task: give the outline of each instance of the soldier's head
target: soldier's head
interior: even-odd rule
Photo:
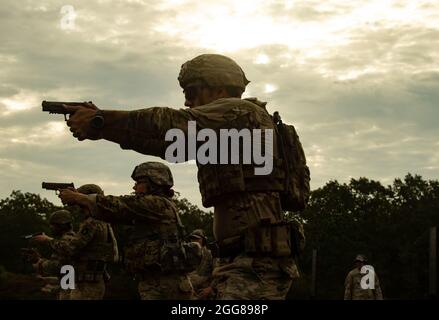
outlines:
[[[190,235],[189,237],[190,241],[199,243],[201,246],[205,246],[207,241],[207,237],[205,235],[204,231],[201,229],[195,229]]]
[[[103,191],[98,185],[94,184],[86,184],[81,186],[75,191],[87,195],[93,195],[91,194],[100,195],[104,195]],[[82,218],[85,218],[90,216],[91,215],[90,208],[81,206],[80,214]]]
[[[355,266],[355,267],[360,268],[366,264],[367,264],[367,260],[366,256],[362,254],[358,254],[355,258],[354,262]]]
[[[145,162],[135,167],[135,168],[131,176],[135,183],[133,189],[137,195],[143,195],[152,194],[163,195],[171,197],[173,196],[174,192],[171,188],[173,187],[174,183],[172,174],[168,166],[162,163],[158,162]]]
[[[94,184],[85,184],[78,188],[77,191],[83,194],[88,195],[95,194],[104,195],[104,193],[103,191],[98,185]]]
[[[48,219],[52,231],[55,236],[59,236],[67,232],[72,230],[72,216],[70,212],[66,210],[59,210],[54,212],[50,215],[49,220]]]
[[[232,59],[222,55],[216,54],[204,54],[198,56],[193,59],[186,62],[182,65],[178,79],[185,95],[185,105],[191,108],[206,104],[221,98],[226,98],[233,97],[240,98],[246,87],[249,82],[240,66]]]

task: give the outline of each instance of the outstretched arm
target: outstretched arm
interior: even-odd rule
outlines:
[[[80,229],[77,233],[73,235],[68,237],[64,237],[60,239],[55,239],[50,242],[52,249],[59,254],[66,255],[70,257],[75,255],[79,253],[84,247],[88,245],[93,238],[94,237],[96,228],[94,227],[95,221],[87,221],[81,225]]]
[[[191,119],[190,115],[187,111],[161,107],[157,107],[131,111],[100,110],[95,106],[91,104],[86,104],[83,106],[64,106],[73,114],[67,122],[74,137],[81,141],[87,139],[96,140],[103,139],[117,143],[124,149],[131,149],[141,153],[157,156],[164,158],[166,147],[173,142],[165,141],[166,132],[170,129],[180,129],[187,132],[187,121]],[[102,128],[96,128],[92,126],[93,118],[98,115],[104,117],[104,124]]]

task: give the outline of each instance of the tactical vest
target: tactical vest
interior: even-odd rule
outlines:
[[[140,220],[133,221],[134,227],[131,233],[128,243],[124,249],[124,263],[127,271],[133,274],[141,273],[153,268],[160,269],[160,259],[162,247],[165,242],[175,243],[179,240],[178,233],[177,222],[172,224],[156,224],[146,223]],[[173,204],[172,212],[168,212],[170,216],[176,215],[177,210]]]
[[[128,272],[132,274],[139,274],[156,271],[160,272],[181,273],[186,273],[193,270],[199,265],[201,257],[201,249],[198,244],[183,242],[182,226],[176,206],[172,203],[170,215],[173,215],[176,219],[175,223],[169,225],[165,224],[148,224],[134,221],[134,229],[131,235],[129,243],[125,248],[125,266]]]
[[[92,240],[81,253],[79,260],[82,261],[88,261],[92,260],[97,261],[114,262],[114,257],[117,251],[117,247],[115,248],[114,236],[111,229],[110,231],[111,226],[107,223],[101,221],[97,221],[97,229]]]
[[[266,129],[273,129],[273,171],[268,175],[255,175],[255,165],[251,164],[197,164],[198,168],[198,178],[199,186],[202,197],[203,206],[208,207],[214,206],[217,202],[221,201],[221,197],[230,194],[234,194],[242,192],[256,192],[273,191],[280,192],[284,190],[285,186],[285,167],[281,158],[280,159],[277,143],[276,128],[269,114],[265,109],[265,104],[255,99],[245,99],[240,103],[252,103],[254,107],[259,108],[254,112],[259,112],[259,116],[268,118],[266,122],[272,124],[271,128]],[[257,124],[251,123],[247,117],[237,117],[237,120],[231,122],[225,119],[223,129],[230,129],[235,128],[239,130],[246,128],[251,129],[257,129]]]

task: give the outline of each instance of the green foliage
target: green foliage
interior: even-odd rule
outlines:
[[[341,184],[336,181],[330,181],[323,187],[313,191],[308,208],[303,212],[302,217],[306,222],[304,226],[307,240],[307,246],[301,262],[302,268],[309,277],[311,268],[312,249],[318,249],[318,266],[317,283],[318,297],[325,299],[339,299],[343,297],[344,278],[353,267],[352,263],[356,253],[364,253],[376,269],[381,281],[385,297],[390,298],[424,298],[428,287],[428,229],[439,224],[439,181],[424,181],[421,176],[408,174],[403,180],[395,179],[393,185],[385,187],[379,182],[364,178],[352,179],[349,184]]]
[[[43,231],[47,233],[49,229],[46,221],[49,213],[54,211],[58,208],[45,199],[43,199],[38,195],[30,193],[23,193],[20,191],[13,191],[9,197],[0,201],[0,264],[4,266],[9,270],[22,270],[26,266],[23,261],[19,249],[28,245],[26,240],[21,239],[21,236],[32,233]]]
[[[353,179],[348,183],[330,181],[324,186],[312,192],[309,207],[301,214],[288,213],[289,217],[303,223],[306,237],[306,248],[300,259],[300,270],[303,275],[291,292],[290,298],[308,299],[310,292],[312,249],[318,249],[317,286],[317,299],[341,299],[343,295],[345,277],[352,268],[353,259],[358,252],[366,255],[376,270],[381,282],[385,299],[416,299],[425,298],[428,287],[428,228],[439,225],[439,181],[425,181],[421,176],[408,174],[404,179],[396,179],[391,186],[384,186],[379,182],[365,178]],[[16,275],[0,270],[0,280],[5,281],[5,273],[8,288],[14,287],[16,283],[27,289],[22,293],[16,292],[17,297],[28,298],[38,293],[38,282],[28,288],[24,284],[31,279],[19,274],[31,269],[24,269],[20,254],[20,248],[27,246],[27,242],[19,238],[23,235],[40,231],[48,231],[47,214],[59,209],[48,201],[35,194],[13,191],[9,197],[0,201],[0,264]],[[210,241],[213,240],[213,212],[206,212],[177,195],[175,199],[182,221],[188,233],[198,228],[204,229]],[[109,288],[108,298],[122,297],[131,298],[134,291],[118,286],[128,281],[128,277],[114,266],[110,269],[118,279]],[[131,233],[128,226],[115,226],[115,232],[122,247],[125,235]],[[11,292],[5,292],[3,296],[10,297]]]
[[[195,229],[203,229],[209,241],[213,240],[213,212],[206,212],[198,208],[198,206],[192,204],[185,198],[180,198],[178,192],[174,199],[175,202],[179,211],[180,217],[185,228],[187,235]]]

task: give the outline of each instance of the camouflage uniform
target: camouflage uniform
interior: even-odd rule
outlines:
[[[377,274],[375,274],[375,290],[369,289],[361,289],[361,278],[365,276],[363,275],[357,267],[349,272],[346,278],[345,283],[345,289],[344,300],[383,300],[383,297],[379,281]]]
[[[72,261],[75,271],[75,289],[70,291],[70,300],[99,300],[103,299],[105,292],[104,274],[105,264],[113,261],[114,245],[111,227],[106,223],[89,217],[80,224],[79,230],[75,235],[57,240],[51,240],[51,246],[54,251]]]
[[[197,291],[208,286],[209,285],[209,281],[212,275],[212,256],[211,252],[208,248],[204,246],[201,250],[202,250],[202,255],[201,262],[198,268],[194,271],[189,274],[189,277],[194,288]]]
[[[288,256],[282,257],[267,253],[263,255],[252,254],[243,247],[242,239],[247,230],[258,227],[262,220],[276,223],[283,220],[283,214],[279,192],[284,190],[284,174],[279,155],[277,136],[274,135],[273,147],[274,159],[274,169],[271,174],[264,176],[254,175],[254,165],[222,165],[210,164],[202,165],[198,163],[198,179],[204,207],[214,206],[214,234],[224,258],[224,264],[213,271],[218,287],[218,299],[284,299],[294,279],[298,274],[294,259]],[[220,129],[276,129],[273,120],[265,108],[266,104],[255,99],[221,98],[210,103],[188,109],[150,108],[134,111],[102,111],[103,117],[108,120],[101,132],[100,137],[120,144],[122,149],[130,149],[146,154],[165,158],[166,149],[172,143],[164,140],[166,132],[171,129],[181,129],[188,137],[188,121],[196,121],[198,131],[205,128],[213,129],[218,133]],[[180,84],[185,90],[192,84],[202,80],[211,87],[231,86],[244,90],[248,82],[240,67],[231,59],[218,55],[201,55],[183,65],[179,77]],[[262,136],[262,144],[266,144]]]
[[[144,300],[174,299],[178,300],[191,298],[193,291],[190,281],[185,272],[169,271],[163,272],[163,266],[160,261],[164,248],[164,244],[172,244],[176,242],[178,235],[177,209],[171,198],[164,195],[146,194],[148,195],[110,196],[96,195],[95,200],[95,209],[93,213],[96,218],[112,223],[132,225],[133,229],[128,242],[124,249],[124,261],[127,271],[139,281],[138,288],[140,298]]]
[[[383,297],[378,277],[378,276],[375,272],[375,289],[365,289],[361,288],[361,279],[366,275],[361,273],[361,266],[359,266],[350,271],[347,276],[345,282],[345,287],[344,300],[383,300]],[[355,261],[356,262],[360,262],[363,266],[367,261],[365,255],[357,255]]]
[[[57,296],[58,300],[69,300],[70,290],[65,290],[61,289],[59,285],[60,277],[60,270],[63,265],[71,264],[71,263],[66,256],[56,251],[52,251],[50,258],[42,258],[38,261],[37,266],[37,273],[45,278],[52,280],[41,290],[45,291],[47,290],[51,292],[53,291],[58,292]],[[68,231],[61,236],[59,240],[63,241],[67,241],[75,236],[75,233],[72,231]],[[46,289],[50,286],[50,290]],[[55,282],[55,276],[57,280]]]
[[[72,264],[70,259],[64,254],[56,250],[52,250],[50,258],[40,258],[35,265],[36,271],[38,274],[48,281],[47,285],[41,291],[58,291],[57,299],[61,300],[69,300],[69,290],[62,290],[59,285],[61,267],[64,265]],[[66,210],[60,210],[55,212],[49,217],[49,222],[52,226],[53,224],[64,225],[71,224],[72,220],[70,212]],[[74,237],[76,233],[71,230],[66,229],[66,231],[61,235],[57,241],[68,241]]]
[[[212,275],[213,264],[213,260],[211,251],[206,247],[207,239],[202,229],[196,229],[191,233],[189,238],[193,241],[197,242],[200,241],[202,242],[201,253],[201,261],[197,269],[189,274],[190,279],[195,291],[198,292],[202,289],[209,287]]]

